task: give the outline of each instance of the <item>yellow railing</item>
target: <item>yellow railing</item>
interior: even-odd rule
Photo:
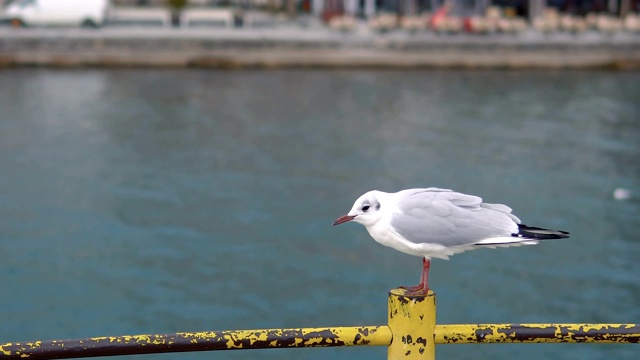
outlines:
[[[388,346],[388,359],[435,359],[435,344],[490,343],[552,343],[640,343],[640,325],[636,324],[484,324],[436,325],[435,293],[424,296],[409,296],[401,289],[394,289],[389,294],[388,325],[374,326],[280,329],[219,331],[166,334],[101,337],[67,340],[38,341],[0,344],[0,359],[60,359],[86,357],[217,350],[307,347],[357,346]]]

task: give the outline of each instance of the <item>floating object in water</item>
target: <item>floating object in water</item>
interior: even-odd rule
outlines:
[[[613,191],[613,195],[614,199],[621,201],[627,200],[631,198],[631,191],[627,189],[623,188],[617,188]]]

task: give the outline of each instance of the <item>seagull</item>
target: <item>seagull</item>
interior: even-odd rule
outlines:
[[[522,224],[519,218],[512,214],[512,209],[506,205],[483,203],[480,197],[461,193],[446,189],[432,187],[401,190],[395,194],[374,190],[366,193],[358,198],[349,212],[333,221],[333,226],[353,221],[364,225],[372,238],[379,243],[407,254],[422,257],[423,268],[420,283],[416,286],[403,286],[407,295],[427,295],[429,291],[428,278],[431,258],[447,259],[451,256],[468,250],[536,244],[540,241],[545,240],[568,238],[570,233],[564,231],[543,229]]]

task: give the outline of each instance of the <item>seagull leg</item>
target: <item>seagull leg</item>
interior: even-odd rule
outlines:
[[[430,266],[430,261],[425,258],[423,258],[423,263],[422,282],[421,280],[422,286],[423,284],[421,294],[425,294],[424,295],[428,294],[429,290],[428,281]]]
[[[430,261],[423,257],[422,261],[423,265],[421,277],[420,282],[417,286],[402,286],[399,288],[405,289],[409,295],[423,295],[427,294],[429,290],[428,283],[428,277],[430,266]]]

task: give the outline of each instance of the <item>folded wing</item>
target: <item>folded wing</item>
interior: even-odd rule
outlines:
[[[431,188],[406,190],[399,193],[398,211],[392,215],[391,226],[402,237],[414,243],[434,243],[449,247],[491,244],[491,245],[517,243],[528,240],[523,238],[517,237],[520,220],[515,216],[511,214],[511,209],[507,206],[499,204],[485,204],[480,197],[460,193],[445,189]]]

